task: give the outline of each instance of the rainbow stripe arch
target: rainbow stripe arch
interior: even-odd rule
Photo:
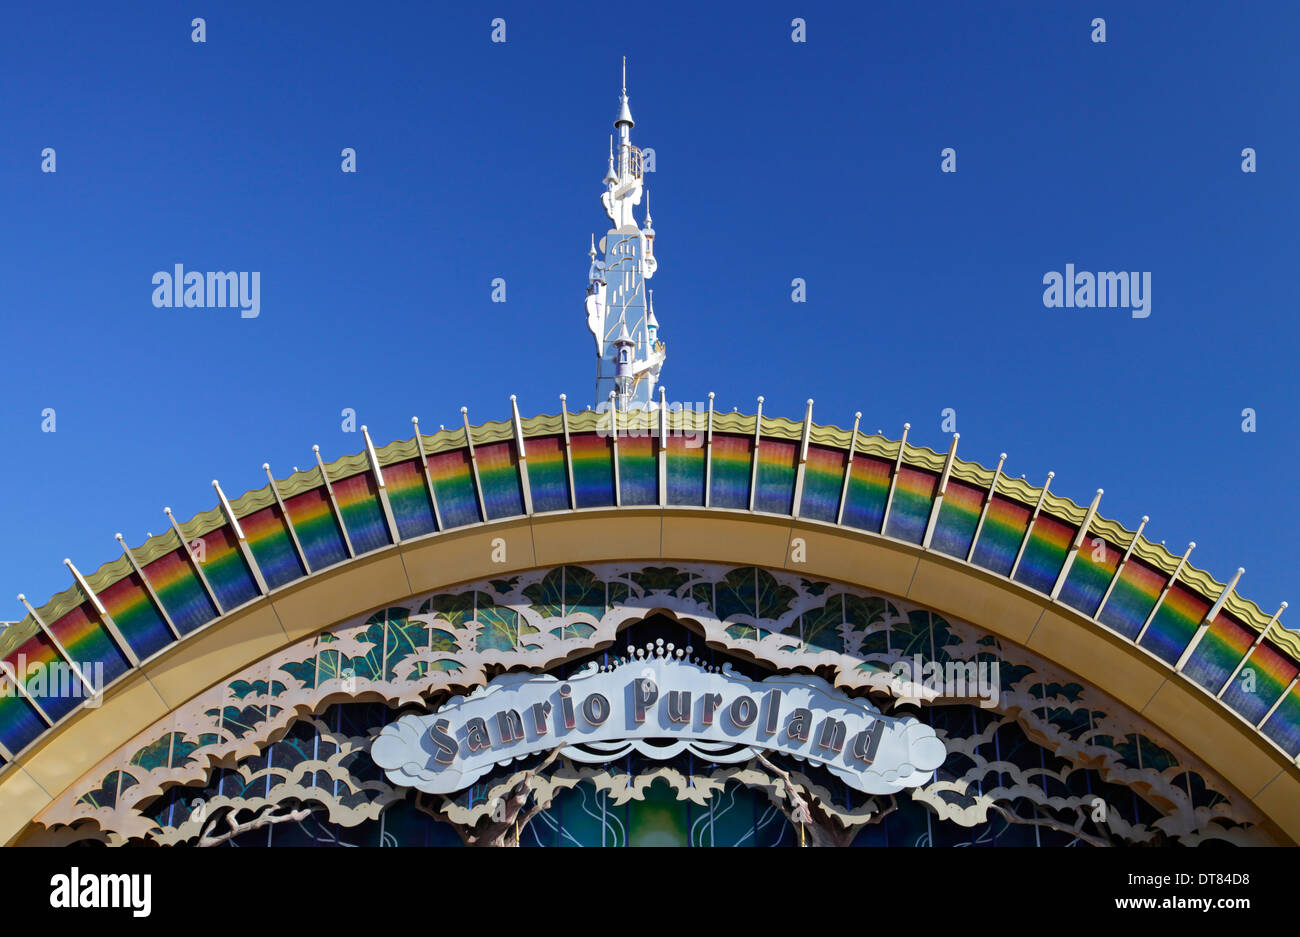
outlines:
[[[159,535],[84,576],[69,563],[75,584],[0,633],[0,782],[87,704],[85,692],[33,693],[20,663],[101,664],[105,693],[251,604],[382,552],[461,531],[568,513],[713,512],[720,520],[741,515],[789,519],[789,529],[823,530],[890,546],[896,553],[940,557],[960,571],[999,582],[1004,589],[1084,619],[1101,640],[1123,643],[1219,707],[1293,769],[1300,754],[1300,639],[1253,603],[1190,563],[1097,512],[1100,492],[1087,508],[1052,492],[956,457],[957,438],[945,454],[901,441],[813,423],[811,400],[803,421],[757,415],[666,410],[621,416],[613,431],[602,431],[601,414],[587,411],[521,419],[512,401],[511,419],[421,435],[375,449],[364,427],[365,451],[274,481],[230,501],[218,488],[219,505]]]

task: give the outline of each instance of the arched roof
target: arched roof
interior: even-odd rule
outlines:
[[[662,411],[621,417],[616,433],[604,431],[608,416],[589,411],[485,423],[416,437],[347,456],[229,500],[218,488],[218,505],[82,577],[0,635],[0,660],[11,675],[20,659],[103,665],[103,699],[30,698],[22,689],[0,696],[0,838],[6,839],[98,760],[148,724],[239,668],[344,617],[429,589],[548,564],[628,560],[713,561],[782,568],[877,589],[981,625],[1058,663],[1150,719],[1202,757],[1294,839],[1300,840],[1300,691],[1300,639],[1227,585],[1140,535],[1060,495],[955,457],[908,443],[811,422],[756,415]]]

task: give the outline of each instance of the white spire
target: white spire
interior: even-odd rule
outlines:
[[[634,123],[628,102],[624,56],[618,116],[614,123],[617,139],[612,136],[601,201],[612,225],[599,246],[604,260],[593,258],[586,299],[587,323],[595,341],[597,353],[596,403],[599,410],[609,405],[611,391],[618,409],[658,406],[654,393],[667,350],[658,334],[659,324],[649,302],[647,285],[657,269],[648,200],[644,229],[635,220],[634,211],[645,194],[642,151],[630,140]]]
[[[626,86],[626,58],[624,55],[623,60],[623,81],[620,102],[620,109],[619,114],[614,123],[616,128],[625,123],[631,128],[635,125],[631,115],[628,103],[628,98]]]
[[[618,181],[618,176],[614,168],[613,137],[611,134],[609,140],[610,141],[607,172],[603,182],[607,187],[617,185]]]
[[[621,98],[619,114],[614,124],[617,127],[625,123],[629,128],[635,126],[634,122],[631,115],[627,96],[624,94]]]

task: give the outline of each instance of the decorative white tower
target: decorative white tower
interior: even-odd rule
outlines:
[[[590,264],[586,302],[587,322],[596,344],[597,362],[595,402],[598,410],[607,407],[611,390],[621,410],[655,407],[655,389],[666,354],[664,343],[658,339],[658,324],[647,296],[646,283],[657,270],[648,194],[645,227],[639,227],[632,213],[643,195],[643,153],[629,141],[633,125],[626,89],[626,63],[624,58],[623,83],[619,113],[613,125],[618,134],[617,152],[612,135],[601,201],[613,226],[599,244],[606,258],[598,261],[594,234],[589,252]]]

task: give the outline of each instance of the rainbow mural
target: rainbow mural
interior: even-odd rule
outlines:
[[[333,482],[332,485],[336,501],[354,551],[358,555],[382,548],[392,543],[378,493],[378,488],[372,474],[367,471]]]
[[[688,445],[690,441],[684,435],[669,436],[666,452],[666,469],[668,489],[668,503],[677,505],[703,506],[705,499],[705,448],[702,443],[694,446]]]
[[[1167,663],[1174,664],[1185,650],[1210,607],[1210,603],[1177,584],[1168,592],[1139,645],[1150,650]]]
[[[274,589],[300,578],[305,573],[278,505],[273,505],[240,518],[240,523],[255,561],[265,580],[269,589]]]
[[[1300,669],[1266,639],[1250,654],[1241,670],[1221,697],[1226,704],[1239,713],[1252,725],[1258,724]]]
[[[623,506],[654,505],[658,503],[658,469],[653,439],[649,436],[627,436],[618,439],[620,492]]]
[[[410,539],[436,531],[436,525],[429,493],[418,459],[394,463],[383,467],[382,471],[392,511],[400,536],[404,539]]]
[[[614,504],[614,486],[612,452],[612,439],[594,434],[575,434],[570,436],[570,443],[576,506],[580,508],[610,506]]]
[[[1131,640],[1136,637],[1159,596],[1167,580],[1166,575],[1131,557],[1123,570],[1099,618],[1100,621]]]
[[[888,495],[890,478],[892,474],[892,463],[866,457],[857,457],[852,463],[849,482],[845,495],[842,521],[844,525],[872,532],[879,532]]]
[[[183,634],[192,631],[216,617],[218,613],[185,553],[179,549],[166,554],[144,567],[144,573],[178,631]]]
[[[1251,646],[1255,637],[1255,633],[1222,611],[1213,621],[1183,668],[1183,673],[1211,692],[1217,694]]]
[[[720,508],[748,509],[753,444],[752,437],[721,434],[714,434],[712,444],[710,506]]]
[[[569,488],[562,436],[542,436],[525,439],[530,491],[534,512],[565,510],[570,509]]]
[[[139,659],[146,660],[172,642],[174,637],[163,616],[152,600],[139,577],[132,573],[97,594],[100,600],[123,636]]]
[[[46,725],[30,702],[23,698],[9,680],[0,678],[0,742],[10,754],[17,754],[38,738],[46,730]]]
[[[485,510],[489,520],[522,515],[525,513],[517,456],[512,441],[476,446],[475,453]]]
[[[80,664],[97,663],[102,664],[102,688],[129,670],[130,662],[120,649],[92,605],[88,601],[73,609],[49,625],[50,630],[75,662]],[[87,676],[96,679],[91,673],[87,672]]]
[[[76,708],[87,697],[84,688],[66,665],[53,643],[42,632],[38,631],[3,658],[5,663],[15,674],[32,697],[36,698],[41,709],[53,720],[58,720]]]
[[[1262,728],[1263,733],[1294,757],[1300,756],[1300,687],[1292,687],[1285,698]]]
[[[1095,613],[1118,567],[1122,552],[1098,537],[1086,536],[1078,551],[1059,596],[1062,602],[1090,617]]]
[[[984,495],[981,490],[950,479],[947,487],[931,541],[932,549],[964,560],[968,555],[983,504]]]
[[[847,455],[842,451],[810,445],[805,466],[803,487],[799,515],[804,518],[829,522],[834,522],[837,517]]]
[[[224,525],[196,539],[203,546],[194,548],[206,577],[217,597],[223,611],[229,611],[259,596],[260,592],[238,546],[238,541],[229,527]]]
[[[920,543],[924,537],[934,496],[939,480],[937,475],[903,466],[899,471],[890,507],[886,535],[914,543]]]
[[[1031,509],[996,495],[991,499],[972,559],[974,563],[1000,575],[1007,575],[1010,571],[1028,526]]]
[[[795,443],[764,439],[759,446],[755,497],[754,502],[755,510],[788,515],[792,513],[795,480],[797,468],[798,447]]]
[[[320,486],[285,500],[286,510],[313,573],[349,558],[346,546],[336,520],[325,489]]]
[[[467,449],[457,449],[428,456],[428,469],[434,488],[444,528],[453,528],[481,522],[469,456]]]
[[[1019,565],[1016,570],[1015,580],[1044,593],[1051,593],[1078,528],[1041,513],[1035,520]]]

